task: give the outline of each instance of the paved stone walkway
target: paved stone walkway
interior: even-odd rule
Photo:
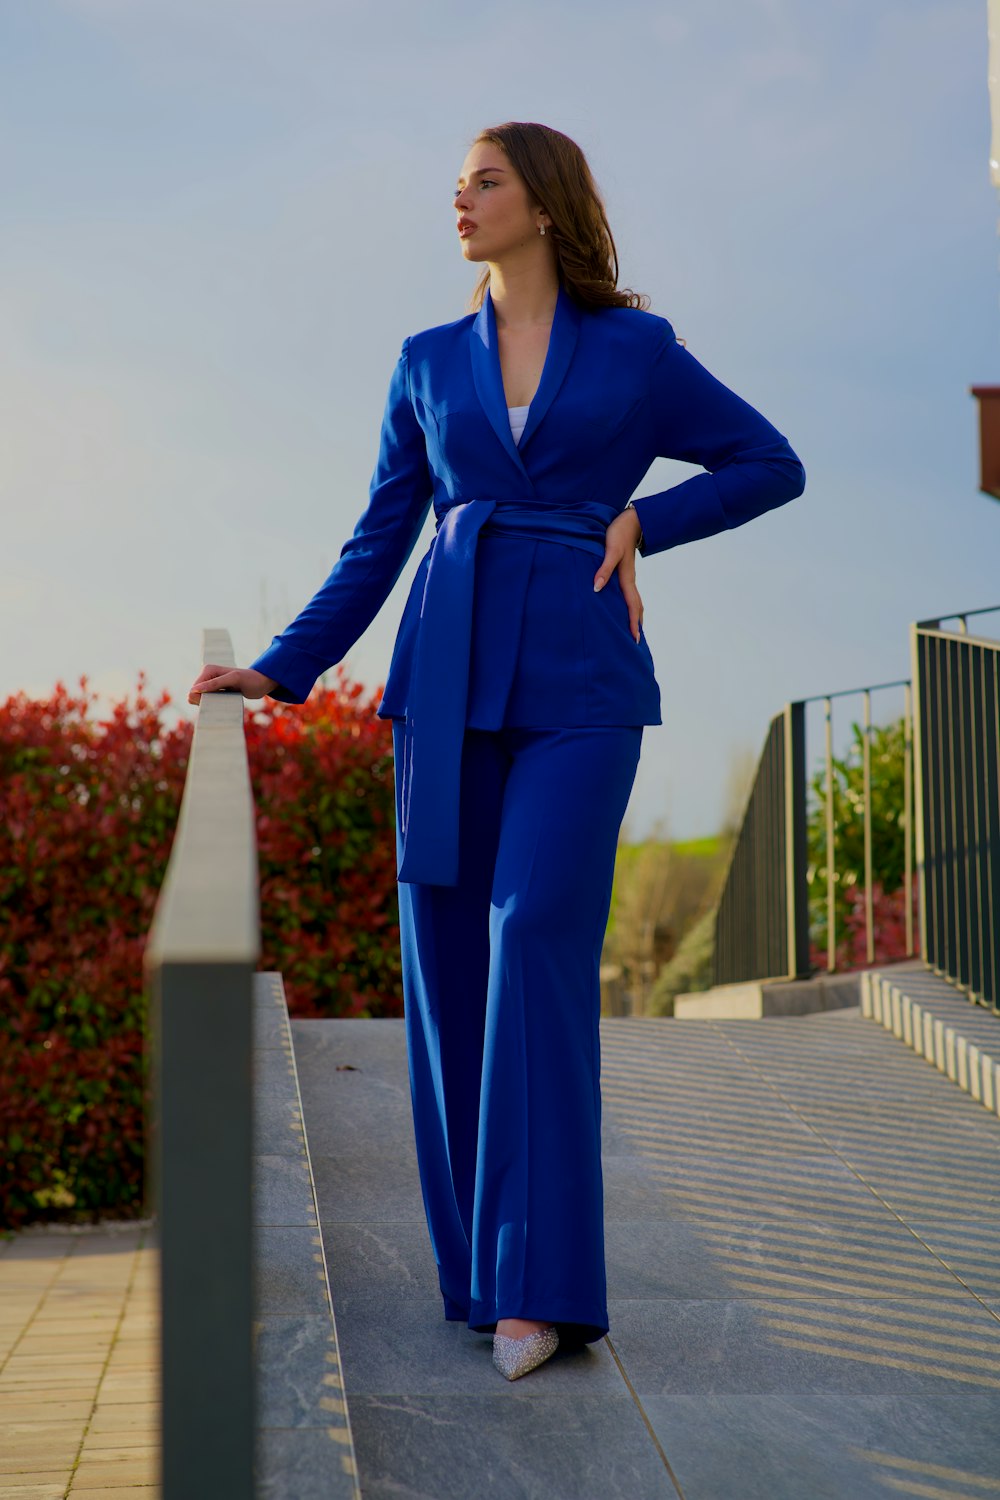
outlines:
[[[401,1021],[295,1022],[293,1034],[364,1500],[611,1500],[886,1500],[903,1495],[943,1500],[1000,1495],[1000,1121],[856,1009],[812,1017],[730,1022],[614,1019],[602,1022],[610,1337],[509,1386],[492,1370],[489,1339],[443,1321],[416,1177]]]
[[[93,1500],[97,1496],[149,1500],[156,1490],[158,1439],[156,1256],[144,1227],[124,1226],[79,1233],[25,1232],[0,1244],[0,1500]]]
[[[850,1010],[780,1021],[613,1020],[603,1022],[604,1152],[611,1335],[599,1344],[555,1360],[512,1386],[492,1370],[489,1339],[443,1321],[416,1176],[402,1022],[296,1022],[292,1030],[364,1500],[809,1500],[983,1500],[1000,1495],[1000,1120],[873,1022]],[[0,1500],[153,1496],[156,1488],[155,1251],[142,1226],[84,1234],[23,1234],[0,1246]],[[286,1500],[329,1500],[329,1471],[309,1461],[311,1431],[298,1431],[312,1398],[330,1394],[327,1360],[288,1372],[303,1405],[284,1416],[289,1450],[267,1491]]]

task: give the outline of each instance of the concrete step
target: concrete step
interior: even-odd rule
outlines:
[[[1000,1016],[970,1001],[954,985],[922,964],[866,971],[862,976],[861,1007],[864,1016],[875,1020],[996,1115],[1000,1113]]]
[[[675,998],[673,1013],[675,1019],[733,1020],[802,1015],[841,1009],[859,1005],[859,976],[855,973],[829,975],[823,974],[806,980],[766,979],[716,986],[704,991],[681,994]]]
[[[257,1495],[260,1500],[360,1500],[356,1459],[344,1392],[343,1374],[308,1150],[303,1125],[301,1100],[281,976],[270,973],[254,976],[254,1088],[255,1132],[253,1172],[256,1296],[255,1346],[258,1406]]]

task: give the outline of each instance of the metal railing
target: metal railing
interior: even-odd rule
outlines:
[[[739,829],[733,844],[716,914],[716,930],[713,961],[713,983],[718,984],[772,977],[799,977],[809,973],[806,867],[806,786],[804,704],[791,702],[771,722]]]
[[[871,741],[873,725],[871,703],[873,693],[904,687],[904,764],[901,817],[904,823],[904,891],[912,891],[914,870],[912,708],[908,679],[811,696],[788,704],[771,722],[740,826],[731,851],[716,912],[713,983],[720,984],[768,978],[805,978],[811,973],[810,951],[807,834],[808,814],[806,708],[812,703],[824,705],[824,795],[827,970],[835,970],[837,949],[836,894],[838,880],[834,802],[833,699],[861,696],[863,705],[862,750],[865,935],[867,962],[874,962],[875,954]],[[916,951],[911,899],[905,899],[905,939],[907,955]]]
[[[969,617],[1000,612],[1000,605],[915,623],[910,633],[916,686],[917,840],[917,857],[921,886],[921,954],[929,966],[967,992],[971,999],[1000,1011],[1000,684],[1000,641],[968,634]],[[957,632],[940,628],[945,619],[958,620]]]
[[[873,840],[871,745],[873,726],[871,700],[873,693],[903,687],[905,695],[903,720],[904,742],[903,786],[901,816],[904,827],[904,924],[906,957],[915,953],[912,892],[914,868],[913,805],[914,798],[912,685],[909,678],[817,696],[802,702],[823,702],[824,708],[824,799],[827,962],[828,973],[836,970],[836,887],[838,876],[835,854],[833,724],[833,699],[861,695],[863,706],[862,741],[863,886],[865,906],[866,963],[875,962]]]
[[[252,1500],[255,1421],[253,1340],[254,1254],[251,1201],[253,976],[259,953],[258,882],[253,803],[244,734],[242,696],[216,693],[202,698],[173,848],[145,954],[152,1013],[154,1078],[152,1197],[160,1244],[161,1382],[162,1424],[161,1492],[164,1500]],[[227,631],[204,632],[204,660],[235,664]]]

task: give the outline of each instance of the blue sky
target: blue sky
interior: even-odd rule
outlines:
[[[603,5],[512,0],[504,7],[304,0],[8,0],[0,9],[0,469],[7,542],[0,556],[0,695],[88,676],[105,694],[124,692],[140,670],[182,699],[197,668],[201,626],[225,624],[246,662],[318,586],[365,505],[388,378],[406,333],[463,315],[476,276],[456,245],[450,191],[470,139],[484,123],[535,118],[571,134],[587,150],[616,234],[624,283],[646,292],[695,356],[785,432],[807,467],[806,494],[745,528],[639,562],[646,629],[663,695],[664,727],[648,729],[627,828],[691,836],[716,827],[733,759],[757,752],[770,717],[789,699],[907,675],[910,620],[1000,602],[1000,505],[979,493],[974,383],[1000,382],[997,197],[990,183],[985,0],[717,0]],[[406,591],[432,524],[389,600],[346,664],[372,688],[383,680]],[[658,460],[639,492],[658,491],[690,471]]]

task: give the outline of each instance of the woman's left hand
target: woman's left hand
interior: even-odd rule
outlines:
[[[630,631],[638,644],[643,616],[643,606],[636,584],[635,556],[641,532],[639,519],[633,507],[620,512],[607,528],[605,557],[594,579],[594,589],[599,592],[617,567],[622,592],[628,606]]]

